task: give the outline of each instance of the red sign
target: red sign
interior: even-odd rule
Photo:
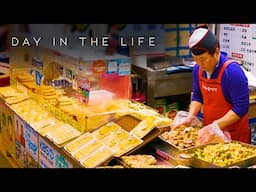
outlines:
[[[239,53],[236,53],[232,52],[231,56],[237,58],[242,59],[243,58],[243,54]]]

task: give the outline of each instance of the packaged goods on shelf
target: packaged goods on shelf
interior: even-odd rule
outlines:
[[[6,86],[8,87],[0,87],[0,97],[5,100],[6,103],[11,104],[19,103],[20,102],[28,99],[30,97],[25,93],[24,93],[10,86]]]
[[[140,129],[135,127],[142,121],[137,119],[134,117],[127,115],[125,115],[106,124],[102,126],[96,130],[90,133],[86,133],[80,136],[73,141],[65,145],[64,148],[67,152],[73,156],[73,158],[80,162],[83,162],[82,165],[87,167],[93,166],[90,161],[86,164],[84,160],[88,158],[93,152],[93,151],[98,150],[103,146],[112,151],[112,156],[105,159],[110,160],[116,157],[120,157],[126,154],[128,154],[137,149],[141,147],[161,133],[161,130],[155,130],[158,128],[153,127],[154,129],[153,133],[151,135],[152,128],[151,124],[148,132],[148,137],[143,136],[142,139],[133,134],[132,130],[135,128],[138,130]],[[126,116],[131,120],[131,119],[136,123],[123,123],[127,121]],[[102,160],[97,166],[101,166],[106,162]],[[142,130],[145,128],[147,129],[147,125],[146,127],[141,128]],[[154,119],[156,119],[152,118],[152,123]],[[131,124],[133,125],[131,128]]]
[[[12,49],[11,67],[12,71],[11,75],[12,81],[12,85],[25,92],[28,92],[31,97],[44,107],[57,118],[73,126],[83,133],[94,130],[113,119],[114,113],[106,109],[106,105],[116,99],[128,99],[130,96],[130,67],[131,63],[129,57],[121,55],[106,56],[104,52],[100,49],[82,49],[76,49],[72,50],[63,48],[52,47],[42,44],[42,47],[16,47]],[[30,58],[32,58],[32,62],[30,64]]]
[[[27,99],[27,100],[14,104],[10,105],[10,108],[13,110],[21,117],[27,122],[32,125],[37,122],[48,119],[50,120],[49,123],[51,122],[52,118],[54,118],[46,109],[39,105],[38,104],[37,102],[31,99]]]
[[[121,159],[125,163],[129,166],[135,168],[144,167],[150,165],[156,165],[157,161],[155,157],[151,155],[131,155],[127,156],[122,156]]]
[[[156,156],[145,154],[137,154],[135,155],[131,155],[123,156],[119,158],[119,162],[125,167],[128,168],[173,168],[174,166],[170,164],[166,161],[164,163],[159,160],[161,159],[154,157]]]
[[[42,47],[38,50],[32,48],[14,50],[14,56],[11,60],[12,71],[11,74],[11,88],[8,88],[8,94],[4,89],[1,96],[6,100],[10,97],[18,96],[15,102],[10,103],[10,107],[44,139],[58,150],[63,150],[64,154],[69,156],[73,161],[84,167],[96,167],[105,165],[111,159],[130,153],[144,145],[159,135],[162,131],[161,127],[168,128],[172,120],[165,117],[152,108],[136,101],[129,100],[131,95],[130,84],[130,67],[131,63],[129,57],[121,57],[115,58],[111,56],[99,58],[95,57],[89,57],[87,58],[83,55],[69,55],[68,51],[54,50]],[[26,99],[17,100],[23,98],[19,93],[26,95]],[[42,162],[40,166],[44,166]]]
[[[133,129],[130,133],[135,135],[140,138],[142,138],[152,130],[158,123],[157,119],[151,116],[149,117],[148,117],[143,120],[135,127]]]
[[[81,161],[81,164],[88,168],[94,168],[103,163],[104,162],[105,162],[113,156],[113,151],[109,149],[108,148],[103,146],[103,147],[100,148],[93,153],[92,154]]]
[[[94,139],[93,135],[87,132],[87,133],[84,134],[80,137],[70,142],[64,146],[64,148],[67,152],[72,153],[73,153],[83,146],[84,145],[85,145]]]
[[[50,131],[46,133],[46,137],[50,139],[52,141],[58,146],[60,147],[64,146],[65,143],[81,135],[81,132],[71,126],[67,124],[64,124],[57,128],[52,131]]]
[[[112,134],[118,130],[122,129],[121,128],[119,125],[113,122],[111,122],[101,127],[97,130],[92,133],[92,135],[96,138],[100,140],[103,139],[111,134]]]
[[[84,145],[76,151],[71,154],[76,160],[80,161],[85,158],[92,153],[103,146],[103,144],[99,141],[95,139],[93,140],[88,143],[85,144],[87,145]]]

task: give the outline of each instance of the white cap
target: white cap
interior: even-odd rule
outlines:
[[[191,48],[199,43],[207,34],[209,30],[204,28],[199,28],[194,31],[193,32],[189,39],[189,48]]]

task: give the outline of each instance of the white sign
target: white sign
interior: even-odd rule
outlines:
[[[31,153],[32,158],[37,162],[38,162],[38,150],[39,152],[38,145],[38,133],[31,128],[27,123],[24,124],[25,126],[24,134],[25,138],[25,148],[30,155]]]
[[[49,144],[48,143],[48,142],[41,137],[39,137],[39,164],[41,168],[72,168],[73,166],[70,162],[65,159],[63,155],[62,155]]]
[[[118,62],[119,62],[118,65],[118,74],[121,75],[130,75],[131,69],[131,63],[130,59],[119,59]]]
[[[252,74],[255,78],[256,76],[256,24],[220,24],[219,38],[220,42],[221,50],[228,53],[228,57],[242,61],[242,65],[245,70]]]

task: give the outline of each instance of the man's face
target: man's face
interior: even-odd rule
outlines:
[[[195,61],[202,69],[203,70],[207,72],[211,73],[213,72],[215,68],[218,63],[219,59],[219,49],[216,49],[215,53],[212,55],[207,52],[204,53],[200,55],[196,55],[192,54],[192,56]]]

